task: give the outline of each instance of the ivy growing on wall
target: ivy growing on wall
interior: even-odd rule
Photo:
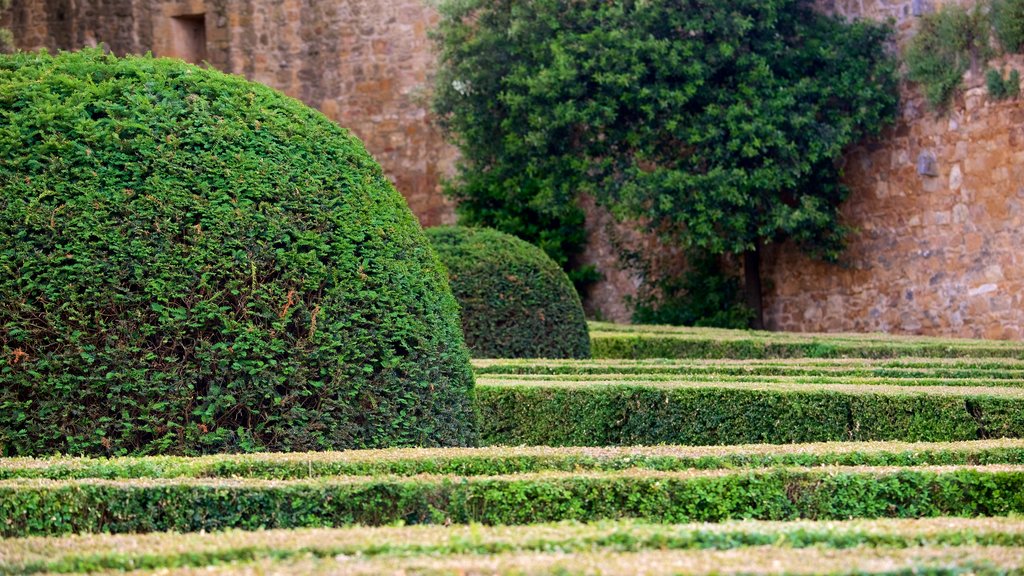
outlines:
[[[948,5],[922,18],[918,32],[908,44],[905,54],[909,80],[920,84],[927,101],[936,110],[944,110],[961,87],[964,74],[969,70],[978,68],[999,53],[1020,53],[1024,47],[1024,0],[990,0],[980,2],[969,10],[957,5]],[[1015,97],[1019,94],[1019,72],[1013,70],[1005,77],[1001,71],[989,70],[986,75],[986,85],[992,97],[998,100]]]

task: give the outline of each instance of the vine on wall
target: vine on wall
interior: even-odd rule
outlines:
[[[926,99],[935,110],[944,110],[962,86],[963,76],[969,70],[976,69],[1000,54],[1014,54],[1024,52],[1024,0],[983,0],[969,10],[957,5],[950,5],[923,17],[918,33],[908,44],[905,54],[909,80],[921,85]],[[991,96],[998,100],[1017,97],[1020,92],[1020,73],[1013,69],[1006,77],[1002,71],[989,69],[986,74],[986,85]]]

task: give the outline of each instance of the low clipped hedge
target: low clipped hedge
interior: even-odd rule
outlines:
[[[655,358],[706,359],[858,358],[871,359],[912,358],[960,358],[977,360],[987,358],[1024,359],[1024,342],[896,336],[881,334],[806,334],[684,327],[630,325],[590,322],[593,357],[607,359],[651,359]]]
[[[696,359],[849,358],[884,359],[908,357],[951,358],[1005,358],[1024,359],[1024,347],[1014,348],[998,345],[963,348],[948,344],[922,342],[918,344],[891,344],[875,342],[854,343],[822,341],[775,342],[753,338],[746,340],[728,340],[680,338],[669,335],[636,335],[626,333],[610,335],[595,335],[592,339],[593,357],[607,359],[646,359],[663,358]]]
[[[539,248],[515,237],[492,229],[457,227],[435,227],[427,230],[427,234],[448,271],[452,289],[461,308],[463,332],[471,354],[479,358],[589,358],[590,340],[580,298],[563,270]]]
[[[678,387],[628,383],[580,385],[481,383],[478,388],[482,443],[489,445],[523,445],[578,446],[682,444],[692,445],[893,440],[942,442],[1007,437],[1024,438],[1024,398],[965,393],[935,394],[859,392],[808,387],[808,390],[699,386]]]
[[[0,455],[197,453],[266,450],[272,451],[412,445],[466,445],[474,442],[472,375],[458,322],[458,310],[443,269],[407,205],[357,139],[319,113],[262,85],[177,61],[138,57],[119,59],[93,50],[76,53],[25,53],[0,57],[0,332]]]
[[[741,518],[770,520],[958,516],[998,516],[1024,512],[1024,469],[1014,468],[986,470],[982,468],[856,469],[769,469],[733,472],[666,473],[641,472],[482,477],[437,476],[307,480],[286,482],[205,480],[195,481],[34,481],[0,484],[0,537],[100,532],[119,533],[168,531],[187,532],[233,528],[249,529],[433,523],[525,524],[564,520],[588,521],[628,517],[664,522],[710,522]]]

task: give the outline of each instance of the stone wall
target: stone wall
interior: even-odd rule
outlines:
[[[212,66],[265,83],[314,106],[359,136],[388,173],[425,226],[454,222],[453,208],[440,192],[439,180],[451,170],[456,154],[430,122],[427,103],[433,57],[427,31],[437,19],[436,12],[421,0],[347,0],[343,2],[311,0],[16,0],[11,10],[0,21],[10,25],[20,48],[74,49],[102,43],[117,54],[153,52],[157,56],[186,57],[197,53],[186,44],[190,32],[181,28],[199,22],[205,43],[201,53]]]
[[[765,276],[770,286],[766,301],[766,321],[772,329],[802,331],[865,331],[1017,339],[1024,338],[1024,106],[1021,101],[997,102],[989,100],[980,69],[965,76],[965,91],[942,115],[930,111],[912,86],[903,86],[901,114],[898,123],[879,140],[856,149],[846,158],[846,181],[853,193],[842,211],[848,224],[857,228],[840,265],[829,265],[805,259],[789,246],[774,247],[766,262]],[[904,42],[913,32],[913,10],[919,2],[858,1],[828,2],[847,16],[896,17]],[[1024,69],[1024,58],[1014,57],[991,63],[995,67]],[[919,174],[918,162],[932,158],[935,163]]]

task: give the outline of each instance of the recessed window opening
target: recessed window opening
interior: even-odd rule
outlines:
[[[194,14],[172,17],[172,38],[174,46],[174,56],[186,61],[198,64],[207,59],[205,14]]]

